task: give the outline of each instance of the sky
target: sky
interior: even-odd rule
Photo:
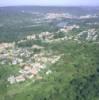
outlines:
[[[48,5],[51,6],[55,6],[53,5],[58,6],[99,6],[99,0],[0,0],[0,6],[9,6],[24,5],[33,5],[48,6]]]

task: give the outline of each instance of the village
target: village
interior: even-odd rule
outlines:
[[[14,65],[18,65],[19,66],[19,70],[18,75],[10,75],[7,80],[8,80],[9,83],[12,84],[23,82],[29,79],[36,80],[42,80],[43,78],[39,73],[43,70],[47,69],[45,73],[45,75],[53,74],[52,73],[52,72],[48,67],[48,65],[51,65],[57,62],[64,54],[54,55],[45,51],[45,47],[35,44],[34,44],[30,47],[18,47],[14,42],[12,43],[1,43],[0,46],[0,64]],[[96,33],[95,29],[90,29],[90,30],[83,32],[82,32],[75,36],[69,35],[68,37],[65,33],[65,36],[56,38],[55,40],[54,36],[55,38],[55,34],[54,33],[46,32],[41,32],[40,34],[36,35],[37,34],[29,35],[27,36],[25,40],[21,40],[16,43],[23,43],[28,41],[29,40],[31,41],[40,39],[38,40],[44,41],[48,43],[53,43],[58,41],[71,40],[78,41],[76,42],[80,43],[82,42],[78,39],[86,32],[87,32],[87,35],[86,40],[91,40],[89,39],[96,40],[97,36],[95,33]],[[62,32],[67,33],[72,30],[74,29],[78,29],[80,28],[79,26],[75,24],[76,25],[66,26],[65,26],[62,28],[57,32],[56,33]],[[33,49],[40,50],[38,53],[35,53]]]
[[[77,34],[78,35],[72,34],[67,34],[74,29],[79,30],[80,28],[80,26],[75,24],[71,25],[65,25],[62,27],[55,33],[51,32],[53,33],[49,32],[41,32],[40,34],[36,35],[35,34],[27,36],[25,40],[22,40],[17,43],[23,43],[27,41],[28,40],[39,40],[50,43],[64,40],[73,40],[78,42],[79,44],[81,41],[81,37],[86,36],[86,40],[88,41],[93,40],[91,41],[96,41],[98,37],[97,32],[95,29],[96,28],[91,28],[85,31],[83,31]],[[41,49],[44,47],[34,45],[34,46],[31,47],[33,48]],[[59,35],[57,34],[61,34],[59,33],[64,34],[62,37]],[[58,38],[55,37],[56,35],[57,37]]]
[[[62,18],[73,19],[85,19],[95,18],[99,17],[95,14],[91,15],[89,14],[77,16],[73,15],[69,13],[48,13],[45,15],[45,19],[47,19],[52,20],[57,19],[61,20]]]
[[[51,70],[47,68],[47,64],[53,64],[58,61],[61,57],[63,55],[55,55],[49,54],[45,55],[44,52],[41,52],[36,54],[32,52],[31,48],[34,49],[32,48],[40,49],[44,49],[44,47],[40,47],[37,45],[33,45],[30,49],[24,48],[19,48],[15,46],[15,43],[1,43],[0,46],[1,47],[0,50],[0,63],[4,65],[4,64],[11,65],[18,65],[19,67],[19,71],[17,76],[15,75],[10,75],[7,80],[8,80],[10,84],[13,84],[23,82],[26,80],[30,79],[41,80],[43,79],[43,77],[39,75],[39,72],[45,69],[47,69],[47,72],[46,70],[45,75],[48,75],[52,73],[52,71]]]

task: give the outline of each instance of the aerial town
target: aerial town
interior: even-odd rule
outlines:
[[[47,51],[45,51],[43,46],[35,45],[35,44],[30,47],[32,48],[24,48],[20,47],[22,48],[17,47],[15,43],[14,42],[12,43],[1,43],[0,46],[0,60],[1,64],[18,65],[20,69],[19,70],[19,75],[15,76],[16,75],[10,75],[7,80],[11,83],[9,84],[13,84],[17,82],[17,83],[22,82],[28,79],[34,79],[32,78],[39,79],[43,79],[43,77],[39,75],[39,72],[47,68],[47,64],[49,63],[52,64],[56,62],[60,59],[63,54],[59,55],[55,55],[48,53],[44,53]],[[84,31],[75,36],[67,36],[65,35],[64,37],[60,38],[54,39],[54,33],[47,32],[43,32],[37,36],[36,34],[27,36],[25,40],[18,41],[18,43],[22,43],[27,41],[30,40],[37,40],[39,39],[46,42],[52,42],[66,40],[71,40],[78,41],[79,44],[80,42],[80,40],[79,40],[82,35],[86,33],[87,34],[88,34],[86,38],[86,40],[91,40],[95,41],[98,36],[96,33],[95,29],[91,29],[87,31]],[[70,26],[64,26],[64,28],[62,28],[57,32],[55,33],[64,32],[66,33],[74,29],[76,29],[80,28],[80,26],[74,25]],[[41,50],[42,51],[36,54],[33,51],[33,49]],[[53,72],[49,69],[48,69],[45,74],[47,75],[52,73]]]
[[[43,7],[34,6],[36,7],[28,6],[18,6],[14,7],[0,7],[0,100],[99,100],[99,7]]]

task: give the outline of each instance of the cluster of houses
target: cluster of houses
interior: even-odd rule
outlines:
[[[97,31],[93,28],[91,29],[90,29],[87,31],[83,31],[76,35],[75,36],[71,35],[66,35],[65,33],[65,36],[61,38],[54,39],[54,33],[47,32],[43,32],[38,35],[39,39],[44,40],[47,42],[53,42],[63,40],[73,40],[79,42],[77,43],[81,43],[80,38],[81,37],[86,34],[87,35],[86,40],[90,40],[94,41],[97,40],[98,36]],[[65,25],[63,28],[59,29],[60,30],[55,33],[61,32],[68,33],[68,32],[73,30],[74,29],[79,29],[80,27],[81,26],[75,24],[73,25]],[[96,15],[92,16],[91,15],[88,17],[98,17]]]
[[[49,32],[41,32],[43,33],[39,34],[39,38],[42,40],[49,40],[53,38],[54,36],[54,34]]]
[[[93,41],[97,40],[98,36],[97,32],[94,28],[92,29],[88,29],[90,30],[80,32],[77,36],[78,40],[79,39],[84,35],[85,35],[85,39],[89,41],[92,40]]]
[[[15,47],[14,46],[15,43],[0,43],[0,52],[1,52],[6,49],[9,48]]]
[[[3,48],[5,49],[1,51],[0,54],[0,63],[3,64],[11,64],[9,65],[13,64],[12,65],[20,64],[26,61],[24,60],[30,58],[30,57],[33,52],[25,48],[20,48],[16,47],[18,48],[14,47],[11,47],[10,49],[10,46],[8,50],[8,48]]]
[[[63,55],[54,55],[46,53],[45,54],[45,50],[44,47],[37,45],[33,45],[32,47],[28,48],[21,48],[20,46],[20,48],[15,45],[15,43],[1,43],[0,46],[0,64],[6,64],[15,65],[19,65],[20,69],[17,76],[13,75],[9,76],[8,79],[8,80],[10,83],[11,84],[23,82],[28,79],[35,79],[40,80],[44,78],[39,74],[42,70],[43,70],[47,68],[47,64],[53,64],[57,62]],[[48,42],[48,41],[51,42],[63,40],[75,39],[74,40],[79,42],[79,37],[83,35],[86,32],[87,32],[87,36],[86,40],[90,40],[88,39],[93,38],[94,41],[97,37],[96,30],[94,29],[90,29],[87,31],[83,32],[82,32],[75,36],[75,37],[71,35],[72,36],[68,36],[64,35],[66,36],[61,38],[56,39],[52,38],[54,37],[54,34],[49,32],[43,32],[39,34],[37,35],[39,36],[33,35],[27,36],[26,40],[32,40],[37,39],[37,37],[42,40],[44,40]],[[65,26],[64,29],[59,30],[62,31],[67,32],[75,28],[77,29],[80,27],[77,25],[73,25],[71,26]],[[52,73],[53,72],[49,69],[47,69],[47,72],[46,70],[45,75],[48,75]],[[36,53],[34,53],[33,49],[43,49],[40,52]]]
[[[10,83],[11,84],[22,82],[28,79],[32,79],[39,80],[43,79],[43,77],[39,75],[39,73],[42,69],[43,70],[47,68],[46,64],[48,63],[46,62],[50,62],[50,64],[52,64],[56,62],[60,59],[62,55],[58,56],[53,56],[48,58],[43,56],[45,55],[42,53],[39,54],[36,54],[33,56],[35,60],[35,63],[28,64],[24,64],[20,66],[19,75],[18,76],[10,75],[12,76],[8,77],[8,80]],[[52,73],[52,71],[48,69],[47,70],[45,73],[45,75],[48,75]]]
[[[8,80],[10,82],[10,84],[19,83],[19,82],[22,82],[28,79],[32,79],[33,77],[36,77],[37,79],[42,79],[42,77],[38,75],[38,72],[40,71],[40,69],[42,69],[42,66],[40,66],[39,64],[34,64],[32,67],[31,65],[24,65],[24,66],[22,66],[23,68],[22,68],[19,70],[19,75],[17,76],[12,75],[12,76],[9,77]],[[39,78],[38,78],[39,77]]]
[[[47,32],[41,32],[40,34],[36,34],[30,35],[26,37],[26,40],[24,40],[19,41],[19,43],[24,42],[28,41],[27,40],[32,40],[30,41],[35,40],[40,40],[48,42],[57,41],[62,40],[66,40],[64,39],[68,40],[73,38],[70,36],[71,37],[64,36],[66,37],[55,39],[54,37],[57,32],[58,33],[62,32],[66,33],[74,29],[79,29],[80,27],[80,26],[75,24],[73,25],[66,25],[62,28],[60,29],[55,33]],[[42,49],[42,47],[40,46],[35,45],[35,47],[33,44],[32,48]],[[57,14],[56,13],[56,15],[57,15]]]
[[[63,18],[72,19],[77,17],[73,15],[68,13],[48,13],[45,15],[45,19],[52,20],[57,19],[61,19]]]
[[[78,25],[74,25],[76,24],[69,26],[64,26],[64,28],[61,28],[60,31],[62,32],[66,32],[70,31],[74,29],[79,29],[81,27]]]
[[[39,71],[40,73],[42,69],[43,70],[47,68],[47,66],[46,66],[48,63],[53,64],[58,61],[61,57],[63,55],[55,56],[51,56],[47,57],[43,55],[45,54],[41,53],[40,54],[36,54],[32,57],[36,60],[35,61],[34,63],[30,63],[30,64],[25,63],[21,65],[20,66],[19,75],[17,76],[12,75],[9,77],[8,78],[8,82],[9,80],[10,84],[19,83],[24,81],[28,79],[42,80],[43,78],[44,77],[40,76]],[[46,70],[45,75],[48,75],[52,73],[53,72],[49,69],[47,69],[47,72]]]
[[[84,16],[80,16],[79,20],[80,19],[87,19],[91,18],[95,18],[99,17],[95,14],[96,15],[90,15],[88,14]]]
[[[3,45],[5,46],[1,48],[5,49],[1,52],[0,53],[0,63],[3,64],[18,65],[19,67],[19,71],[17,75],[16,76],[14,75],[10,75],[7,80],[8,80],[10,84],[18,83],[23,82],[28,79],[35,79],[39,80],[43,79],[43,77],[39,75],[39,73],[40,71],[46,69],[47,67],[45,66],[49,63],[52,64],[59,60],[61,56],[62,55],[55,56],[50,54],[46,55],[44,55],[46,54],[42,52],[38,53],[35,54],[31,49],[35,49],[33,48],[39,49],[43,49],[43,47],[37,45],[33,45],[30,49],[28,48],[19,48],[14,46],[10,47],[8,44],[8,46],[6,45],[7,46]],[[47,69],[48,70],[44,73],[47,75],[51,74],[52,72],[51,70]],[[32,57],[31,55],[32,53]],[[9,47],[9,50],[8,48]]]
[[[81,16],[83,15],[79,16],[76,16],[69,13],[48,13],[45,15],[45,19],[50,20],[59,19],[59,20],[63,18],[68,19],[84,19],[95,18],[99,17],[95,14],[93,15],[89,14],[85,15]]]
[[[26,37],[28,41],[29,40],[35,40],[36,39],[36,35],[34,34],[35,35],[30,35]]]
[[[26,39],[29,40],[37,40],[38,39],[43,40],[47,42],[52,42],[54,41],[67,40],[74,38],[71,36],[67,37],[69,36],[66,36],[62,38],[54,39],[55,34],[56,33],[45,32],[41,32],[40,34],[34,35],[36,34],[28,36],[27,37]],[[62,32],[66,33],[74,29],[79,29],[80,27],[81,26],[75,24],[73,25],[68,25],[70,26],[66,25],[62,28],[60,29],[58,30],[60,31],[55,32],[57,33]],[[33,46],[31,47],[40,49],[43,47],[38,46],[40,47],[36,46]],[[24,41],[23,40],[23,42],[24,42]]]
[[[47,32],[42,32],[39,34],[34,35],[36,34],[32,35],[30,35],[25,38],[28,40],[38,40],[36,39],[45,40],[52,39],[54,35],[53,33]],[[20,41],[23,42],[25,41]]]

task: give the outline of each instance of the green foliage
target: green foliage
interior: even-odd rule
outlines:
[[[47,13],[45,13],[49,8],[47,9],[43,8],[43,13],[40,7],[40,13],[38,14],[32,14],[31,12],[37,9],[39,9],[38,8],[30,10],[32,8],[28,8],[28,10],[26,10],[26,13],[22,13],[23,8],[18,7],[22,10],[18,10],[16,6],[15,9],[10,11],[7,9],[3,11],[3,9],[0,9],[0,43],[3,42],[16,42],[17,47],[30,47],[35,44],[36,45],[38,45],[43,46],[45,51],[49,53],[58,54],[58,55],[63,54],[63,55],[59,61],[49,67],[52,71],[52,74],[48,75],[44,75],[46,74],[42,70],[43,78],[44,79],[33,82],[33,80],[29,80],[22,83],[18,83],[11,85],[8,83],[7,78],[11,75],[16,75],[19,70],[19,66],[15,65],[16,66],[8,65],[0,65],[0,100],[99,100],[99,43],[94,43],[99,40],[99,24],[94,24],[95,22],[99,23],[99,18],[79,19],[73,18],[75,19],[67,19],[69,18],[64,19],[51,21],[43,18],[46,16],[42,15]],[[69,36],[75,36],[81,32],[86,30],[95,28],[97,32],[98,37],[96,41],[95,42],[89,41],[90,42],[85,41],[86,35],[86,33],[82,35],[80,39],[81,43],[72,40],[64,41],[60,41],[49,43],[45,43],[45,42],[38,39],[39,40],[28,40],[25,42],[19,43],[16,41],[23,40],[29,35],[38,34],[42,32],[46,32],[46,31],[55,33],[54,36],[55,39],[64,37],[66,34],[67,38]],[[98,10],[92,9],[84,10],[86,9],[70,7],[71,8],[62,8],[71,14],[75,16],[79,16],[89,14],[96,14],[96,12],[98,16]],[[60,32],[56,32],[60,29],[56,25],[62,21],[65,22],[69,25],[73,25],[75,24],[80,26],[80,28],[78,29],[74,29],[70,31],[68,33]],[[35,53],[42,52],[34,48],[34,53]],[[50,13],[52,10],[51,8],[51,11],[49,10]],[[91,23],[90,25],[87,23]]]
[[[47,76],[45,75],[43,80],[39,81],[36,81],[35,83],[28,81],[24,83],[14,85],[10,85],[7,87],[6,88],[6,84],[1,84],[3,80],[3,76],[4,77],[8,76],[3,73],[6,72],[9,74],[12,74],[8,71],[12,70],[12,67],[0,67],[6,69],[0,69],[2,77],[1,78],[0,88],[3,89],[2,94],[4,94],[5,100],[98,100],[99,98],[99,87],[98,89],[99,82],[99,78],[98,80],[99,74],[99,61],[98,63],[99,55],[98,53],[99,49],[99,45],[94,43],[86,43],[78,44],[75,42],[71,41],[65,42],[67,41],[63,41],[60,43],[54,43],[50,45],[50,44],[45,46],[48,47],[49,51],[51,50],[58,51],[57,53],[59,54],[64,53],[64,54],[61,59],[50,67],[53,73],[51,75]],[[60,45],[60,49],[59,47]]]
[[[54,39],[62,38],[66,36],[64,35],[67,34],[63,32],[59,32],[54,34]]]

